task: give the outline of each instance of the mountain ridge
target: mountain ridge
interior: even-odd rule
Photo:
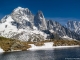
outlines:
[[[59,37],[63,38],[67,38],[66,37],[78,40],[80,39],[80,36],[79,38],[80,35],[79,36],[76,32],[72,31],[69,29],[63,26],[58,22],[51,20],[46,20],[46,19],[43,14],[42,11],[38,11],[36,15],[33,15],[31,11],[27,8],[17,7],[19,8],[15,8],[10,15],[8,15],[1,19],[0,24],[0,30],[1,28],[0,32],[0,36],[7,37],[8,38],[12,38],[21,40],[26,41],[30,40],[31,41],[37,41],[46,40],[48,38],[54,37],[54,34],[52,33],[55,33],[59,35]]]

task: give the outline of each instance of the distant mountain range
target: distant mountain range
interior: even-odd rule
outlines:
[[[6,37],[8,38],[12,38],[24,41],[39,41],[49,39],[54,39],[55,35],[56,35],[61,38],[63,39],[64,38],[69,39],[73,39],[80,40],[80,22],[74,21],[68,21],[66,25],[67,26],[63,26],[58,22],[51,20],[47,20],[44,16],[42,12],[43,11],[38,11],[36,15],[33,15],[29,9],[27,8],[18,7],[14,9],[11,14],[7,15],[0,20],[0,36]]]

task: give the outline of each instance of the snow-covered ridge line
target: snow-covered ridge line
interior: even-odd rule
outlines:
[[[53,46],[53,42],[46,42],[46,44],[45,42],[43,46],[36,46],[33,44],[28,44],[31,45],[31,48],[27,49],[30,50],[48,50],[58,48],[64,48],[75,47],[79,47],[79,45],[67,46]]]

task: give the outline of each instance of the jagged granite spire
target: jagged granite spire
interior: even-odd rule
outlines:
[[[37,17],[41,19],[44,18],[44,16],[42,12],[43,11],[38,11],[36,15],[39,16]]]
[[[42,12],[43,11],[38,11],[34,18],[34,23],[37,28],[38,26],[38,29],[42,30],[46,30],[47,28],[47,26],[46,21]]]

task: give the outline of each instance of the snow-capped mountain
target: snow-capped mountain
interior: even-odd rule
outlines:
[[[66,25],[70,30],[75,32],[80,35],[80,22],[78,21],[68,21]]]
[[[47,39],[54,38],[54,36],[56,33],[59,37],[64,38],[65,38],[80,39],[79,35],[76,33],[72,31],[71,31],[63,26],[59,23],[55,21],[51,20],[46,20],[46,19],[41,11],[38,11],[36,15],[33,15],[31,11],[27,8],[17,7],[19,8],[16,8],[13,10],[11,14],[7,15],[1,19],[0,24],[0,36],[3,36],[8,38],[12,38],[20,40],[29,41],[39,41]]]
[[[31,38],[33,37],[36,36],[36,38],[34,39],[34,38],[32,40],[34,39],[35,40],[35,39],[40,39],[41,38],[41,40],[42,40],[46,38],[46,34],[45,33],[37,29],[37,27],[34,25],[34,16],[28,8],[22,8],[22,7],[19,7],[13,10],[13,12],[10,15],[8,15],[2,18],[0,22],[0,35],[8,38],[16,38],[20,40],[26,40],[27,41],[30,40],[30,38]],[[44,34],[45,36],[43,36]],[[16,37],[16,36],[18,36]],[[42,37],[42,38],[41,37]]]
[[[79,35],[73,31],[72,31],[67,28],[63,26],[59,23],[55,21],[51,20],[48,20],[47,23],[47,27],[49,31],[50,31],[50,30],[59,35],[59,37],[63,38],[72,39],[78,39],[79,40],[80,39],[80,35]]]

